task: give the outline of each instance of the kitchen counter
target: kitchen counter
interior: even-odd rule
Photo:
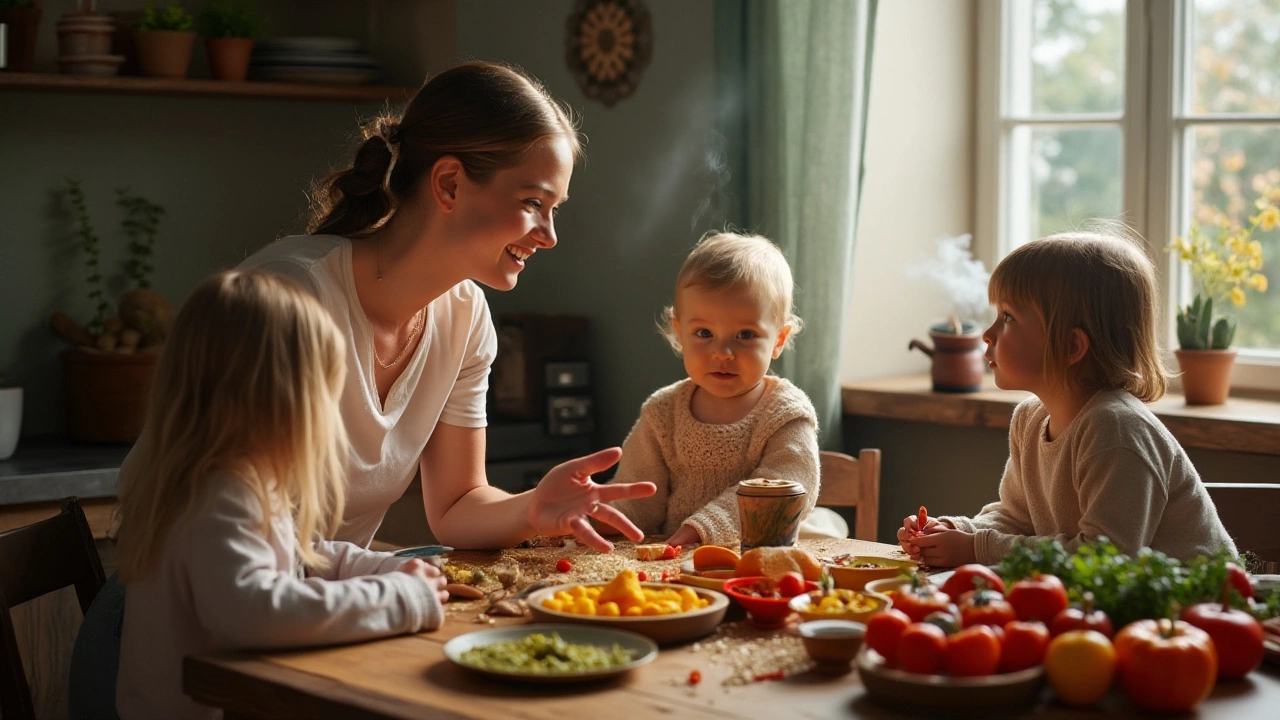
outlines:
[[[11,505],[61,500],[74,495],[80,499],[114,497],[118,469],[131,445],[105,445],[74,443],[64,439],[22,441],[12,458],[0,462],[0,505]]]

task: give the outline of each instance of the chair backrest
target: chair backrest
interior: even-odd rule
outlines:
[[[1239,551],[1251,551],[1265,562],[1280,563],[1280,533],[1275,524],[1280,516],[1280,484],[1266,483],[1203,483],[1216,507],[1219,516],[1228,532],[1235,541]]]
[[[7,720],[22,720],[35,717],[32,699],[17,646],[10,608],[67,586],[74,586],[82,612],[87,610],[106,580],[90,528],[82,509],[74,497],[63,501],[61,513],[52,518],[0,534],[0,643],[0,716]]]
[[[878,515],[881,451],[877,449],[862,449],[857,458],[840,452],[820,451],[820,472],[821,484],[818,505],[830,507],[852,507],[856,508],[854,538],[876,542]]]

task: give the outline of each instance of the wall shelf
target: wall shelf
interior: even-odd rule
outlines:
[[[195,97],[291,100],[305,101],[396,102],[407,101],[417,89],[412,87],[389,85],[332,85],[254,81],[230,82],[202,79],[176,79],[137,77],[98,77],[49,73],[30,73],[0,72],[0,91],[14,91],[157,95]]]

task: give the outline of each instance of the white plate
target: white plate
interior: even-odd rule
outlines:
[[[263,81],[350,85],[367,84],[375,81],[380,73],[377,69],[321,67],[281,66],[279,67],[251,67],[251,75],[253,79]]]
[[[306,66],[378,68],[378,63],[372,57],[362,53],[317,53],[282,52],[278,53],[254,53],[251,60],[252,66]]]
[[[471,670],[493,676],[542,683],[559,683],[601,679],[616,676],[651,662],[658,655],[658,647],[652,640],[632,632],[610,628],[585,625],[555,624],[524,624],[484,630],[465,634],[449,640],[443,647],[444,654],[449,660]],[[630,663],[612,668],[560,674],[500,671],[470,665],[462,661],[462,654],[473,648],[501,642],[519,641],[535,633],[547,634],[556,633],[566,642],[574,644],[585,644],[611,648],[615,643],[632,652],[634,658]]]
[[[352,38],[313,36],[299,36],[297,37],[284,37],[259,40],[255,42],[255,51],[274,52],[309,52],[332,53],[355,52],[360,49],[360,41]]]

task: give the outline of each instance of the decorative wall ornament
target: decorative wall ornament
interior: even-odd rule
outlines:
[[[566,61],[587,97],[609,106],[633,94],[651,57],[653,40],[650,13],[644,0],[576,0],[573,12],[566,22]]]

